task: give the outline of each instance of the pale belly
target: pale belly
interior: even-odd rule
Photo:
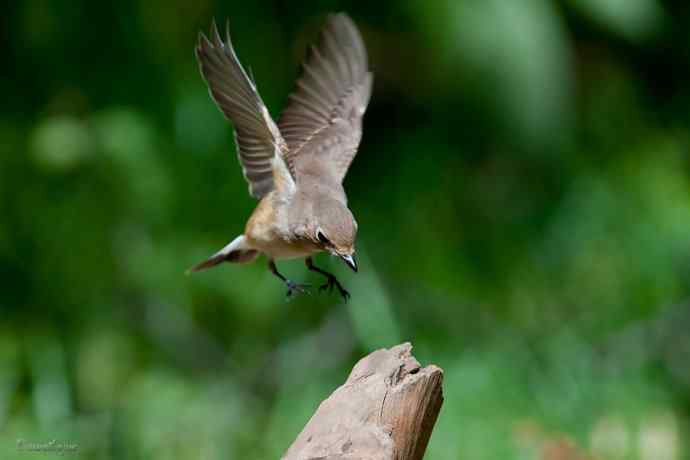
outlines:
[[[320,251],[320,249],[311,243],[295,242],[290,242],[277,238],[270,240],[271,241],[250,239],[250,244],[258,250],[275,259],[285,259],[306,257]]]

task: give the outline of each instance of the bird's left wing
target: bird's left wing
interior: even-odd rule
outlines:
[[[289,99],[289,104],[282,114],[278,126],[289,147],[286,159],[293,177],[298,178],[301,170],[306,169],[316,161],[330,170],[337,181],[342,181],[358,148],[362,133],[362,118],[370,98],[373,77],[368,68],[367,55],[363,41],[355,25],[347,15],[341,13],[329,17],[323,32],[321,44],[311,49],[311,55],[303,66],[303,73]]]
[[[231,44],[229,31],[226,31],[226,42],[221,39],[214,20],[211,30],[210,40],[201,32],[196,52],[201,74],[207,83],[211,97],[219,108],[234,126],[237,153],[245,178],[249,185],[249,193],[259,200],[274,188],[294,187],[294,183],[283,160],[287,147],[259,94],[256,87],[241,65]]]

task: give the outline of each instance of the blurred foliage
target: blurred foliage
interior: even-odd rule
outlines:
[[[5,4],[0,19],[3,100],[0,119],[0,459],[27,458],[18,441],[77,443],[79,458],[118,459],[278,459],[324,397],[342,382],[357,358],[374,349],[412,340],[418,359],[444,367],[446,400],[429,447],[427,459],[615,459],[672,460],[690,458],[690,54],[690,8],[681,0],[409,0],[405,2],[153,0],[142,1],[24,0]],[[358,218],[360,271],[356,276],[339,263],[319,255],[318,263],[335,271],[354,296],[346,306],[335,296],[317,295],[284,302],[284,290],[261,262],[184,277],[184,270],[240,233],[253,206],[235,158],[231,130],[209,99],[192,52],[198,31],[229,17],[237,52],[252,72],[271,112],[277,117],[292,86],[307,44],[314,40],[326,12],[347,10],[362,29],[377,79],[360,152],[346,180],[351,206]],[[293,279],[320,282],[299,262],[283,262],[278,265]]]

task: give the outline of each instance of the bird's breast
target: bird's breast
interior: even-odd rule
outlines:
[[[249,245],[273,258],[279,259],[305,257],[320,251],[319,247],[312,242],[291,234],[287,217],[287,209],[282,206],[276,206],[276,201],[264,198],[259,204],[250,218],[245,229],[245,236]]]

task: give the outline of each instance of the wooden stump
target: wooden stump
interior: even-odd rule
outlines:
[[[283,460],[355,460],[418,460],[422,458],[443,401],[442,390],[443,370],[433,364],[423,368],[411,354],[412,345],[404,343],[387,350],[383,349],[375,351],[360,360],[352,370],[346,382],[321,403],[317,410],[284,456]]]

